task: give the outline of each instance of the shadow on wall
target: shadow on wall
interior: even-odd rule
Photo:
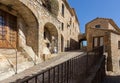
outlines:
[[[120,83],[120,75],[116,76],[108,76],[110,75],[106,76],[103,82],[101,83]]]
[[[71,38],[70,41],[70,48],[71,50],[75,50],[79,49],[79,42]]]
[[[65,47],[65,51],[73,50],[77,50],[81,47],[79,47],[79,42],[71,38],[70,41],[71,42],[66,42],[70,44],[66,46],[68,47]]]

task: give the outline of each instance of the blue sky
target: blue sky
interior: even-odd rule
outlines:
[[[80,24],[80,29],[83,34],[85,30],[85,24],[93,19],[97,18],[95,17],[109,18],[113,19],[116,24],[120,27],[120,0],[68,0],[69,3],[71,7],[75,8]]]

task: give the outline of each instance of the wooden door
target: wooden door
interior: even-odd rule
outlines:
[[[16,17],[8,13],[1,10],[0,11],[0,48],[16,48],[17,36],[17,22]]]

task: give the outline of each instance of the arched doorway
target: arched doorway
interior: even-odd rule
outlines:
[[[64,52],[64,38],[61,34],[61,52]]]
[[[51,23],[46,23],[44,27],[44,42],[49,50],[50,50],[51,53],[57,53],[58,51],[58,32],[55,26],[56,25],[54,25]]]
[[[3,63],[5,63],[4,66],[6,67],[5,71],[2,71],[3,73],[7,71],[6,70],[9,71],[8,68],[11,72],[11,68],[14,68],[16,74],[18,69],[18,64],[22,64],[21,63],[24,65],[25,63],[26,65],[30,63],[27,63],[33,61],[35,64],[36,58],[37,60],[36,55],[38,55],[38,22],[36,16],[33,14],[36,12],[31,12],[33,11],[26,6],[22,1],[24,0],[0,0],[0,48],[13,48],[11,49],[0,49],[2,58],[0,59],[3,61],[0,61],[1,64],[0,65]],[[24,67],[25,68],[20,67],[20,71],[21,70],[25,69],[33,65],[32,63],[30,66]],[[4,70],[4,68],[5,67],[1,67],[2,70]],[[5,54],[1,52],[5,52],[7,54]],[[32,60],[27,60],[30,59]],[[19,50],[19,54],[18,52]],[[25,57],[24,55],[25,53]],[[17,57],[18,56],[20,57]]]
[[[14,46],[15,48],[19,48],[20,47],[20,43],[23,42],[25,42],[25,45],[30,46],[37,55],[38,51],[38,24],[37,19],[33,12],[23,3],[21,2],[23,1],[17,0],[0,0],[0,10],[7,12],[5,15],[4,14],[0,20],[2,20],[2,22],[4,22],[5,19],[5,21],[6,25],[10,27],[9,29],[7,28],[3,28],[8,30],[6,31],[9,32],[9,37],[6,33],[6,36],[5,36],[9,43],[9,45],[6,46],[6,44],[5,46],[3,41],[0,42],[3,42],[1,46],[0,44],[1,47],[5,47],[10,48]],[[4,31],[1,27],[2,31],[2,35]],[[2,28],[4,24],[3,23],[1,24],[2,26]],[[10,44],[13,44],[13,46],[11,45]],[[22,32],[22,34],[19,33]],[[2,18],[6,18],[4,19]],[[4,38],[3,36],[2,38]],[[20,39],[21,37],[21,41]]]

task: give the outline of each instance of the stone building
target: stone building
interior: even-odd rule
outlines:
[[[87,50],[89,51],[99,46],[104,46],[104,52],[106,56],[107,60],[107,70],[110,71],[118,71],[120,66],[120,62],[119,64],[120,60],[120,30],[119,28],[112,19],[102,18],[97,18],[93,20],[86,24],[86,33],[85,31],[86,35],[87,45]]]
[[[68,0],[58,0],[59,4],[59,10],[60,10],[58,14],[58,20],[60,21],[61,25],[61,30],[60,28],[61,34],[61,51],[70,50],[78,49],[79,48],[78,45],[78,35],[80,32],[79,27],[79,23],[74,9],[72,7],[71,9],[67,1]]]
[[[57,53],[66,51],[70,50],[74,50],[79,48],[78,45],[78,35],[80,32],[79,27],[79,23],[74,9],[70,7],[67,1],[68,0],[0,0],[0,69],[1,67],[0,72],[9,71],[12,67],[15,72],[16,72],[16,66],[20,67],[18,64],[22,64],[23,68],[23,69],[27,68],[42,61],[43,55],[45,54],[49,55],[53,53]],[[35,64],[30,65],[26,66],[30,62]],[[16,64],[16,53],[17,55],[17,65]],[[23,62],[25,62],[25,67]],[[22,69],[22,68],[18,68],[18,69]]]

